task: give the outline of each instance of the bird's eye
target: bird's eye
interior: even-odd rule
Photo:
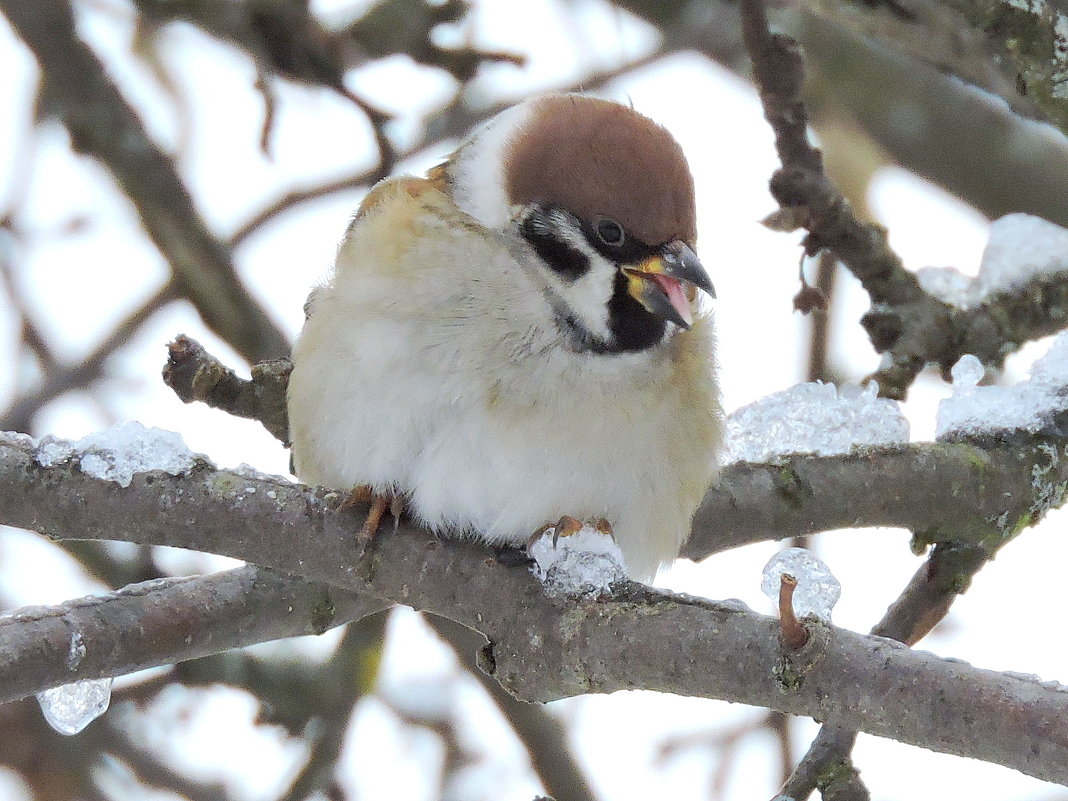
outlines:
[[[603,219],[597,222],[596,227],[597,235],[604,244],[615,247],[621,246],[624,242],[625,236],[622,226],[610,219]]]

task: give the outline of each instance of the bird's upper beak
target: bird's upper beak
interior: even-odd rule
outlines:
[[[622,269],[628,280],[628,293],[649,312],[672,322],[685,329],[689,329],[693,322],[690,302],[695,294],[695,288],[703,290],[712,298],[716,297],[712,282],[693,249],[683,241],[678,240],[662,246],[657,253],[636,264],[623,265]]]

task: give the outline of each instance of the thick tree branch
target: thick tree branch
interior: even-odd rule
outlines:
[[[898,446],[859,449],[848,454],[823,457],[796,455],[775,464],[738,463],[728,466],[706,496],[695,517],[693,532],[681,555],[697,560],[730,547],[840,528],[891,526],[913,530],[917,547],[942,541],[995,546],[1038,521],[1049,507],[1052,496],[1061,504],[1062,484],[1067,478],[1057,454],[1063,443],[1020,433],[1016,439],[996,442],[912,443]]]
[[[106,165],[136,208],[147,233],[169,262],[177,290],[189,298],[210,327],[251,362],[288,355],[289,345],[284,334],[272,323],[238,279],[228,249],[206,229],[171,160],[153,142],[138,117],[107,76],[104,65],[76,35],[71,9],[67,0],[41,4],[35,0],[0,0],[0,7],[40,64],[45,93],[70,133],[73,147],[98,159]]]
[[[929,748],[1004,764],[1049,781],[1068,782],[1068,694],[1055,687],[934,657],[885,640],[831,628],[810,640],[803,663],[780,652],[777,621],[734,606],[668,595],[627,583],[609,597],[559,604],[547,598],[538,582],[526,570],[504,566],[492,558],[488,549],[468,542],[445,543],[407,525],[377,540],[373,552],[362,552],[354,535],[359,523],[350,510],[337,510],[340,499],[335,493],[197,466],[185,477],[153,473],[138,475],[127,488],[81,473],[75,459],[45,469],[36,463],[30,445],[13,439],[0,446],[0,521],[40,531],[54,538],[102,538],[191,548],[230,556],[440,614],[484,632],[490,640],[482,663],[506,688],[529,700],[544,701],[582,693],[638,688],[721,698],[809,716]],[[83,677],[123,672],[120,643],[103,655],[87,653],[74,676]],[[50,656],[62,660],[70,649],[68,632]],[[3,670],[0,684],[17,679]],[[985,722],[997,718],[1002,724],[991,729]]]
[[[90,675],[114,675],[195,658],[272,639],[318,633],[385,608],[390,604],[365,593],[361,595],[252,566],[205,577],[157,580],[131,586],[109,595],[75,600],[56,607],[27,608],[0,620],[0,701],[6,701]]]

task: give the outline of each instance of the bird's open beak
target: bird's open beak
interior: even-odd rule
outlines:
[[[712,298],[716,297],[713,284],[696,254],[690,246],[680,240],[663,245],[657,253],[636,264],[624,265],[622,269],[628,280],[628,293],[649,312],[672,322],[685,329],[689,329],[693,322],[690,303],[697,289],[703,290]]]

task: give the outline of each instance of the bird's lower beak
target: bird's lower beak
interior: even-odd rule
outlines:
[[[688,330],[693,321],[690,303],[699,288],[713,298],[716,296],[712,282],[693,249],[683,241],[675,241],[662,246],[658,253],[634,265],[624,265],[622,269],[628,280],[628,293],[648,311]]]

